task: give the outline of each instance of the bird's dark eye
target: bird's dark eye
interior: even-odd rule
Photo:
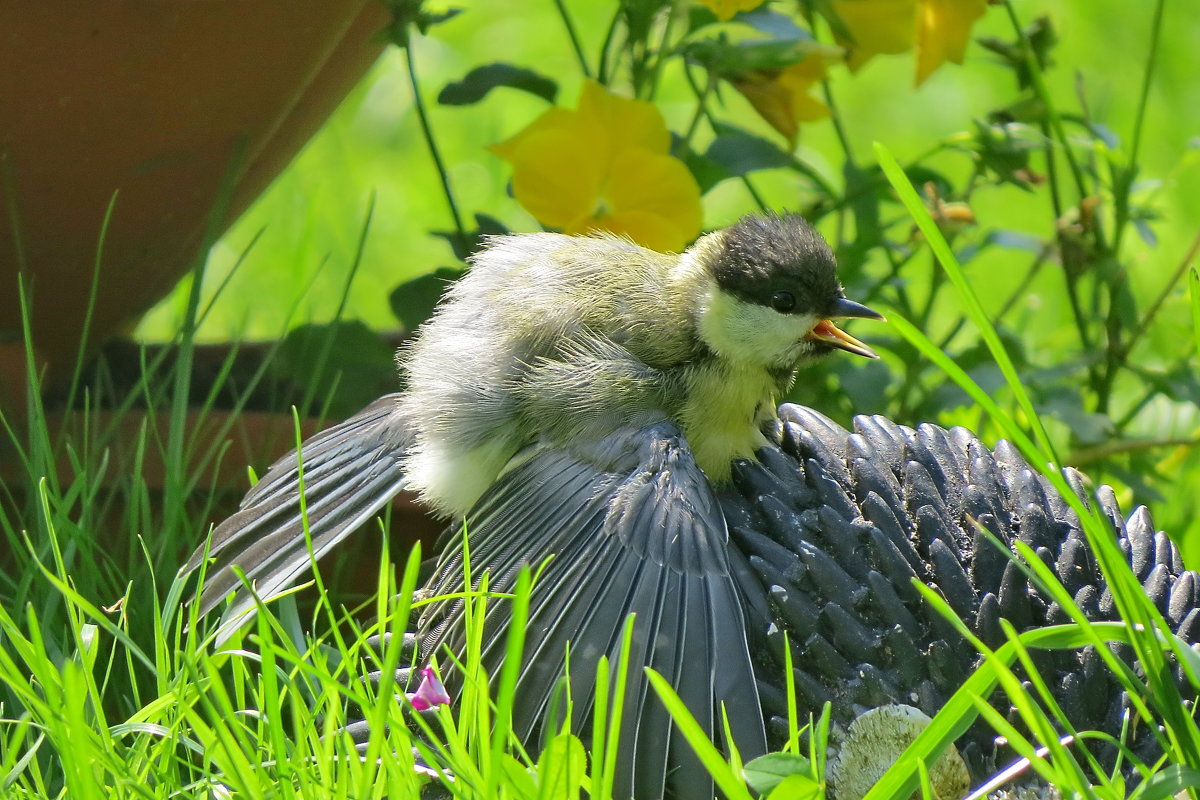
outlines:
[[[771,297],[771,307],[778,312],[785,313],[792,311],[796,305],[796,301],[794,296],[791,292],[783,291],[777,291]]]

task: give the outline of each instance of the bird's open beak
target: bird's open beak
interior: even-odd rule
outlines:
[[[805,338],[810,341],[821,342],[857,355],[875,359],[879,358],[878,354],[867,345],[836,326],[831,319],[823,319],[815,325]],[[882,315],[866,306],[841,297],[832,310],[831,318],[860,318],[882,320],[886,319]]]

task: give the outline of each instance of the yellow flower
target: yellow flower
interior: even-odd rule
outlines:
[[[810,90],[825,77],[828,66],[842,60],[842,49],[830,46],[814,44],[805,59],[780,70],[759,70],[746,73],[731,81],[732,85],[747,98],[756,111],[794,147],[800,123],[821,120],[830,114],[825,103],[810,94]]]
[[[945,61],[962,64],[971,27],[986,11],[987,0],[923,0],[918,9],[916,42],[917,52],[917,74],[916,81],[918,85]]]
[[[920,84],[944,62],[962,63],[971,27],[986,11],[987,0],[833,0],[833,9],[854,41],[844,43],[849,49],[847,64],[855,70],[873,55],[902,53],[913,47],[917,49],[916,84]]]
[[[700,0],[701,4],[712,10],[720,21],[727,21],[740,11],[747,11],[756,8],[765,0]]]
[[[513,164],[513,191],[517,200],[544,225],[574,234],[600,230],[626,235],[641,245],[663,251],[679,251],[700,233],[702,214],[698,184],[683,163],[669,154],[670,134],[659,110],[651,103],[619,97],[592,80],[585,83],[577,110],[551,109],[510,139],[488,149]]]

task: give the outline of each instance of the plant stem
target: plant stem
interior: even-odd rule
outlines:
[[[207,218],[203,237],[190,273],[191,281],[185,313],[182,324],[178,356],[174,365],[174,377],[166,456],[166,462],[170,467],[164,491],[163,513],[165,526],[183,525],[185,517],[186,479],[183,468],[186,463],[185,443],[194,351],[200,297],[209,251],[218,239],[226,219],[238,179],[242,174],[247,147],[246,139],[243,135],[235,142],[228,165]]]
[[[705,70],[706,81],[702,91],[697,98],[697,104],[688,126],[682,138],[682,143],[690,149],[690,143],[701,122],[705,117],[705,104],[717,80],[711,71]],[[695,85],[690,75],[689,67],[685,63],[684,70],[688,75],[689,83]]]
[[[668,45],[675,17],[675,5],[671,4],[668,8],[666,20],[663,26],[662,34],[655,55],[654,64],[650,72],[650,88],[645,99],[653,101],[656,95],[664,62],[667,56],[675,52]]]
[[[12,247],[18,272],[24,273],[28,268],[17,200],[16,173],[12,152],[7,146],[0,150],[0,183],[3,187],[5,204],[8,215],[12,240]]]
[[[610,71],[609,59],[609,55],[619,22],[621,14],[620,8],[614,14],[606,33],[601,48],[597,77],[598,82],[607,86],[610,80],[609,69]]]
[[[702,115],[713,130],[717,130],[717,121],[707,106],[708,90],[701,90],[688,69],[683,72],[696,98],[698,106],[697,113]],[[768,206],[745,174],[738,177],[760,210],[766,211]]]
[[[555,5],[567,31],[582,73],[585,78],[591,78],[592,76],[589,66],[574,24],[563,0],[554,0]]]
[[[1046,117],[1057,139],[1061,145],[1074,179],[1079,197],[1084,197],[1088,195],[1082,172],[1070,147],[1062,121],[1052,101],[1033,47],[1017,16],[1011,0],[1004,0],[1004,4],[1012,25],[1026,58],[1026,63],[1035,92],[1046,110]]]
[[[1130,196],[1138,165],[1137,160],[1150,84],[1157,56],[1165,1],[1159,0],[1155,6],[1150,45],[1139,98],[1128,161],[1120,166],[1109,156],[1114,204],[1114,234],[1110,252],[1113,259],[1118,259],[1125,232],[1129,228],[1130,212]],[[1122,328],[1118,310],[1119,290],[1129,291],[1127,270],[1119,268],[1108,283],[1109,305],[1106,322],[1108,345],[1106,352],[1106,368],[1103,375],[1102,390],[1098,398],[1098,411],[1107,412],[1110,392],[1117,373],[1123,366],[1132,346],[1132,342],[1122,344],[1120,337]],[[1168,286],[1173,285],[1182,273],[1178,273]],[[1152,313],[1158,313],[1156,305]]]
[[[1200,445],[1200,437],[1163,437],[1156,438],[1125,440],[1115,439],[1096,446],[1079,449],[1069,454],[1068,462],[1079,467],[1085,466],[1090,463],[1104,460],[1115,455],[1165,447],[1192,447]]]
[[[111,197],[102,222],[96,254],[94,259],[90,290],[82,328],[80,334],[80,340],[76,350],[76,360],[72,374],[65,407],[69,410],[73,407],[87,352],[88,339],[94,314],[95,303],[99,286],[100,271],[103,258],[104,247],[118,194],[115,190]]]
[[[1148,379],[1144,382],[1150,385],[1147,391],[1134,403],[1130,407],[1120,419],[1113,423],[1117,431],[1123,431],[1155,397],[1162,393],[1162,389],[1152,379]],[[1190,370],[1192,354],[1187,353],[1164,371],[1168,375],[1180,370]],[[1135,368],[1134,373],[1139,375],[1143,373]]]
[[[445,198],[461,243],[466,243],[467,236],[457,204],[454,197],[448,173],[437,145],[427,111],[420,90],[412,50],[412,40],[402,49],[405,54],[408,73],[412,90],[414,103],[429,152],[437,170]]]
[[[1134,125],[1131,137],[1130,154],[1125,169],[1128,175],[1123,187],[1126,191],[1116,198],[1118,215],[1114,233],[1113,252],[1119,253],[1128,216],[1128,191],[1136,170],[1144,125],[1144,121],[1150,86],[1156,64],[1160,40],[1165,0],[1157,0],[1153,18],[1150,45],[1143,74]],[[1114,182],[1114,196],[1118,187]]]
[[[1133,348],[1135,344],[1147,331],[1152,321],[1160,310],[1163,304],[1172,292],[1200,250],[1200,231],[1199,229],[1190,246],[1169,280],[1155,299],[1140,322],[1138,327],[1125,344],[1121,355],[1123,360]]]
[[[840,116],[830,85],[830,81],[826,78],[822,80],[822,89],[826,104],[830,111],[830,120],[833,126],[836,136],[845,156],[846,163],[853,168],[857,169],[851,146]]]
[[[1060,226],[1064,216],[1062,204],[1060,183],[1052,138],[1046,120],[1042,120],[1040,126],[1045,140],[1044,155],[1046,162],[1047,180],[1054,219],[1055,236],[1061,260],[1068,249],[1063,244],[1063,233]],[[1089,328],[1079,300],[1076,272],[1073,266],[1064,262],[1061,265],[1072,316],[1083,350],[1089,352],[1093,349]],[[1088,373],[1088,384],[1095,392],[1099,392],[1100,377],[1094,364],[1089,363],[1087,367]]]
[[[368,202],[351,266],[343,285],[337,308],[329,324],[335,328],[342,320],[354,279],[361,265],[372,222],[377,196],[373,190],[369,196]],[[318,376],[324,375],[335,340],[335,333],[331,328],[330,335],[324,337],[319,350],[315,355],[313,373]],[[308,386],[299,408],[306,416],[310,413],[318,391],[329,387],[320,386],[318,381]]]
[[[993,319],[994,324],[999,325],[1003,319],[1015,306],[1018,301],[1023,297],[1043,266],[1049,254],[1049,246],[1044,246],[1037,255],[1032,265],[1028,268],[1019,285],[1001,307]]]

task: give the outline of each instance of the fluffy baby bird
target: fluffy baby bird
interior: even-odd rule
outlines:
[[[533,593],[513,725],[531,746],[541,731],[557,731],[560,719],[549,720],[570,647],[571,722],[575,733],[589,733],[599,657],[618,662],[625,619],[636,614],[618,769],[618,791],[640,798],[712,796],[712,784],[642,676],[651,666],[669,681],[710,736],[724,737],[723,711],[729,714],[732,743],[747,760],[766,746],[744,621],[748,564],[730,542],[717,494],[730,479],[733,460],[754,458],[780,399],[805,363],[838,349],[874,359],[874,351],[833,324],[841,318],[882,318],[844,296],[829,246],[801,216],[762,213],[702,237],[683,254],[660,254],[611,235],[522,234],[492,238],[398,360],[408,387],[303,444],[300,452],[313,552],[320,557],[402,489],[414,490],[437,514],[467,522],[473,576],[488,570],[492,591],[510,591],[521,566],[545,566]],[[298,456],[281,458],[184,568],[195,569],[207,554],[217,558],[199,603],[206,613],[240,584],[235,565],[265,598],[291,586],[311,561],[300,516]],[[416,631],[423,659],[463,647],[461,604],[432,605]],[[462,591],[462,537],[460,525],[445,538],[428,595]],[[503,658],[508,608],[497,600],[486,617],[485,666],[495,675]],[[254,607],[251,597],[239,596],[229,606],[230,625]]]
[[[837,328],[831,319],[880,315],[842,296],[830,247],[800,216],[748,216],[731,227],[705,236],[682,255],[659,254],[614,236],[572,237],[546,233],[496,238],[477,258],[470,274],[452,288],[445,302],[400,360],[410,387],[398,402],[398,412],[413,427],[414,445],[402,460],[409,482],[432,507],[450,516],[464,516],[517,452],[531,443],[596,442],[619,428],[669,419],[679,427],[701,469],[714,484],[728,481],[733,458],[749,458],[765,441],[759,428],[773,417],[777,398],[787,391],[804,361],[838,348],[869,357],[876,355],[865,345]]]

